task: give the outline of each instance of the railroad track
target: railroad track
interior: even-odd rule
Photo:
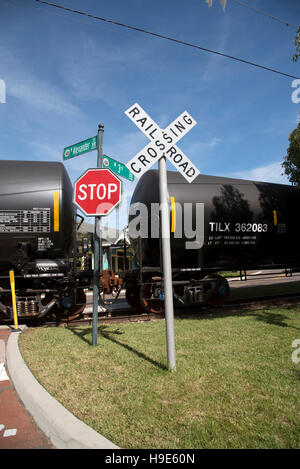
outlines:
[[[201,306],[180,307],[176,308],[174,314],[176,318],[182,318],[186,319],[191,318],[200,318],[207,315],[232,314],[248,310],[252,310],[266,309],[272,307],[284,307],[300,305],[300,294],[296,294],[280,295],[249,299],[250,298],[236,300],[232,301],[228,301],[225,305],[217,307]],[[128,308],[116,309],[98,313],[98,325],[129,322],[139,322],[164,319],[164,314],[149,313],[136,311],[129,307]],[[71,327],[83,325],[92,326],[92,312],[87,313],[83,313],[83,317],[70,321],[51,321],[35,319],[29,319],[21,323],[31,327]],[[3,321],[5,325],[13,324],[13,321]]]
[[[288,295],[277,295],[272,297],[255,299],[245,299],[232,301],[220,307],[196,306],[176,309],[174,314],[176,318],[200,318],[209,314],[217,315],[219,312],[223,314],[230,314],[248,310],[253,310],[266,309],[272,307],[281,307],[294,306],[300,304],[300,294],[290,294]],[[130,322],[138,322],[164,319],[164,314],[160,314],[135,312],[131,307],[125,310],[119,310],[109,311],[107,314],[99,313],[98,318],[98,325],[108,324]],[[92,325],[92,313],[84,315],[85,317],[71,321],[61,322],[47,322],[42,326],[47,327],[70,327],[82,325]]]

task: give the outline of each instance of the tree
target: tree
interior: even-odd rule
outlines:
[[[287,150],[287,154],[284,158],[282,165],[284,169],[285,173],[288,177],[290,182],[294,185],[300,187],[300,120],[297,127],[297,128],[293,130],[289,136],[289,140],[290,144]]]
[[[220,0],[221,6],[222,4],[223,11],[225,11],[226,3],[227,0]],[[209,6],[210,8],[212,5],[213,0],[205,0],[206,2]]]
[[[296,53],[292,56],[292,60],[295,62],[297,62],[297,61],[300,56],[300,27],[298,27],[298,31],[295,39],[294,42],[296,49]]]

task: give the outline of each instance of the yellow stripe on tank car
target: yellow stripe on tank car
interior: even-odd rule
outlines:
[[[54,193],[54,232],[59,232],[59,193],[60,192],[56,191]]]
[[[171,216],[172,214],[171,223],[171,232],[174,233],[176,228],[176,212],[175,199],[174,197],[170,197],[171,205]]]
[[[276,210],[273,210],[273,216],[274,222],[274,226],[277,226],[278,225],[277,212]]]

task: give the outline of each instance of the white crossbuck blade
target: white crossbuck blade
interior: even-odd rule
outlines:
[[[188,182],[192,182],[197,177],[200,172],[183,152],[175,145],[182,137],[194,127],[197,123],[186,110],[166,128],[163,130],[156,124],[140,106],[136,103],[124,112],[151,141],[125,165],[136,177],[140,177],[157,161],[162,157],[166,156],[179,172],[185,177]]]

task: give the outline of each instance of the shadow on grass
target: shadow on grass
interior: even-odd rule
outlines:
[[[257,311],[255,312],[249,313],[246,315],[255,317],[256,320],[267,323],[267,324],[276,325],[282,327],[287,327],[292,328],[298,330],[300,330],[298,327],[290,325],[283,321],[289,320],[290,318],[282,314],[277,313],[273,313],[266,311]]]
[[[294,375],[296,379],[300,381],[300,370],[298,369],[294,369],[293,371],[293,375]]]
[[[293,369],[293,375],[299,382],[300,380],[300,370],[296,369]]]
[[[108,329],[110,326],[103,325],[103,326],[98,327],[98,334],[104,338],[111,341],[117,345],[122,347],[130,352],[134,353],[136,355],[140,358],[163,370],[169,370],[164,364],[153,359],[142,352],[134,348],[129,345],[124,343],[119,340],[117,340],[115,336],[123,335],[125,333],[118,329],[110,330]],[[68,328],[78,337],[89,345],[92,345],[92,341],[86,337],[92,335],[92,328],[87,328],[81,329],[73,327]]]
[[[219,318],[232,317],[252,317],[261,322],[282,327],[286,327],[298,330],[300,330],[300,328],[296,326],[287,324],[285,321],[289,321],[291,318],[281,313],[276,313],[269,311],[265,309],[263,310],[249,311],[245,310],[238,312],[223,311],[216,308],[216,312],[204,312],[200,314],[196,310],[194,317],[192,313],[188,313],[188,317],[185,313],[177,313],[176,316],[177,319],[184,319],[207,320],[211,320]]]

